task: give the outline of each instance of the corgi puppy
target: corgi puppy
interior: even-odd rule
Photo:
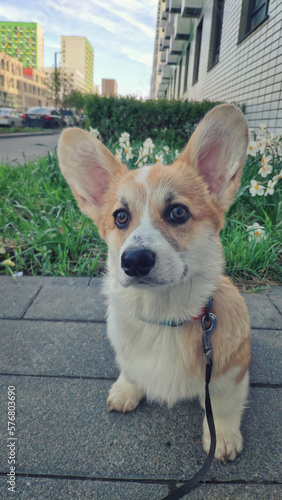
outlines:
[[[213,368],[210,386],[210,392],[217,438],[215,457],[221,461],[234,460],[242,450],[240,423],[248,391],[248,368],[250,360],[250,328],[248,312],[243,299],[228,278],[222,276],[224,261],[219,234],[224,224],[224,214],[232,202],[238,189],[247,151],[248,137],[247,123],[240,110],[232,105],[221,105],[212,109],[199,124],[181,155],[169,166],[155,164],[130,171],[119,162],[99,140],[81,129],[73,128],[64,131],[59,141],[58,152],[60,167],[82,211],[94,221],[108,246],[108,269],[105,281],[105,290],[108,301],[107,329],[109,338],[115,350],[120,376],[111,388],[107,403],[110,410],[125,412],[134,410],[143,397],[171,406],[182,399],[198,397],[204,409],[206,357],[204,353],[201,311],[212,296],[213,302],[211,311],[217,316],[217,327],[211,336]],[[203,427],[203,447],[208,454],[210,444],[210,435],[205,417]]]

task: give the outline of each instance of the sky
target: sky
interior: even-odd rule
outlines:
[[[101,78],[115,78],[118,83],[118,94],[123,95],[134,95],[140,97],[148,97],[150,87],[158,0],[44,0],[40,2],[36,0],[1,0],[0,9],[0,19],[5,21],[38,22],[44,29],[45,44],[44,51],[45,67],[54,67],[54,53],[60,50],[60,43],[61,35],[86,36],[94,49],[94,83],[101,89]]]

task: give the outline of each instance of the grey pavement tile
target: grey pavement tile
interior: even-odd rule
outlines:
[[[7,500],[14,498],[21,500],[118,500],[148,500],[161,499],[169,493],[168,487],[165,485],[123,482],[115,481],[111,482],[101,481],[62,479],[50,479],[26,477],[27,478],[18,477],[16,480],[16,497],[12,494],[8,495],[6,479],[0,477],[0,498]]]
[[[267,295],[271,301],[277,308],[280,312],[282,315],[282,286],[270,286],[270,289]]]
[[[251,344],[252,348],[252,356],[250,366],[250,383],[276,384],[281,384],[282,382],[281,364],[282,354],[282,330],[278,331],[272,330],[252,330],[252,340]]]
[[[21,318],[26,310],[38,293],[41,287],[40,283],[36,284],[32,284],[27,282],[23,283],[17,283],[13,280],[8,282],[0,278],[0,318]]]
[[[63,277],[41,276],[29,276],[17,277],[16,280],[10,276],[0,276],[0,283],[7,284],[15,284],[15,283],[27,285],[28,284],[37,284],[47,286],[47,285],[70,286],[88,286],[90,282],[90,278],[84,277]]]
[[[105,298],[100,294],[96,288],[80,286],[65,286],[56,285],[52,286],[44,286],[43,288],[25,315],[25,318],[39,319],[63,320],[96,321],[100,322],[105,321],[105,314],[106,310],[105,303]]]
[[[191,500],[205,500],[209,499],[214,500],[277,500],[282,496],[282,489],[281,485],[246,484],[219,484],[215,485],[207,484],[202,484],[183,498]]]
[[[0,331],[0,373],[77,376],[92,377],[118,377],[118,370],[115,363],[115,355],[106,334],[106,325],[102,323],[90,323],[31,321],[2,320]],[[279,384],[282,380],[280,365],[282,355],[281,348],[281,331],[268,330],[254,330],[252,334],[252,357],[250,369],[250,379],[251,383]]]
[[[20,477],[16,477],[16,490],[17,498],[21,500],[112,500],[161,500],[169,491],[166,485],[151,484],[147,483],[110,481],[112,482],[100,481],[46,478]],[[194,500],[267,500],[278,500],[282,496],[281,485],[245,484],[200,484],[197,488],[183,498]],[[0,477],[0,498],[4,498],[8,500],[6,478]],[[10,498],[14,498],[11,493]]]
[[[58,322],[1,320],[0,335],[0,373],[54,375],[94,377],[118,377],[118,371],[115,364],[115,356],[106,335],[106,325],[102,323],[68,323]]]
[[[250,314],[251,326],[255,328],[266,328],[282,329],[282,316],[266,295],[262,294],[245,293],[243,296],[248,308],[249,314]]]
[[[18,441],[17,452],[17,473],[29,474],[56,475],[90,477],[99,479],[104,478],[151,480],[169,480],[174,479],[181,481],[188,479],[198,470],[205,457],[201,444],[202,412],[197,402],[183,402],[169,410],[165,407],[144,402],[133,412],[125,415],[106,411],[106,399],[110,385],[109,381],[70,380],[7,376],[1,375],[0,380],[0,422],[4,423],[7,417],[7,387],[13,384],[16,388],[16,425]],[[224,465],[214,462],[206,479],[216,481],[231,481],[264,482],[278,481],[280,476],[279,458],[282,440],[277,435],[277,427],[279,420],[279,390],[270,388],[255,388],[250,391],[248,407],[243,418],[242,432],[245,439],[245,448],[241,456],[235,462]],[[4,453],[0,457],[0,471],[7,472],[7,457]],[[0,448],[5,451],[7,440],[4,428],[0,435]]]

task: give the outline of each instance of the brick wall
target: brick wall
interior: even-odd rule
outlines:
[[[186,93],[181,92],[182,97],[197,100],[207,99],[212,100],[245,104],[246,108],[245,114],[251,128],[257,128],[260,122],[266,122],[269,129],[277,132],[282,130],[282,0],[270,0],[269,11],[269,17],[238,45],[238,38],[242,0],[226,0],[225,2],[219,62],[208,71],[208,62],[212,17],[212,0],[206,0],[203,10],[203,28],[198,82],[192,85],[195,47],[195,35],[197,27],[202,18],[195,19],[193,40],[191,41],[188,77],[188,89]],[[176,74],[176,86],[172,78],[167,94],[168,98],[177,97],[179,70],[179,58]],[[183,50],[182,59],[181,90],[184,85],[185,50]],[[172,91],[175,86],[176,94]]]

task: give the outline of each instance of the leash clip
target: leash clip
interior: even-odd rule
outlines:
[[[204,351],[206,355],[207,364],[210,365],[211,363],[212,348],[210,342],[210,336],[213,332],[215,329],[217,325],[217,318],[213,313],[207,312],[209,313],[202,317],[203,338],[204,340]],[[206,323],[207,321],[211,322],[209,328]]]

